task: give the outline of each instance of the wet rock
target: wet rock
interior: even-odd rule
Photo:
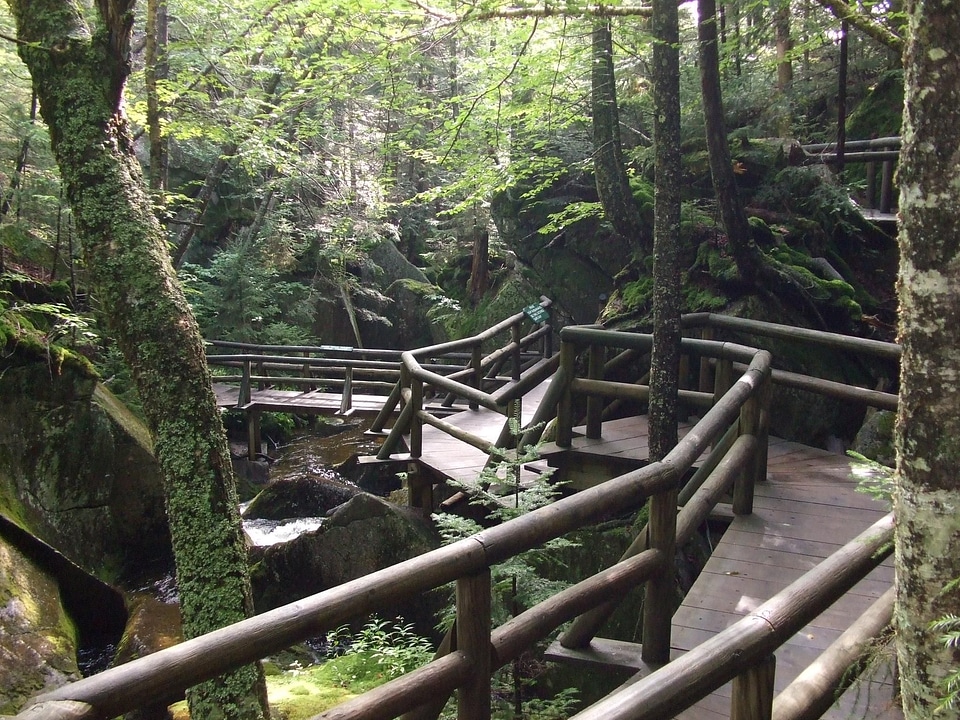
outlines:
[[[894,429],[896,414],[891,411],[874,411],[868,413],[853,442],[852,450],[872,460],[891,467],[895,465],[896,456],[894,444]]]
[[[172,646],[182,641],[182,629],[179,604],[175,602],[166,602],[150,594],[141,593],[131,597],[129,618],[113,664],[119,665]],[[165,703],[144,706],[124,715],[124,720],[168,720],[173,717]]]
[[[323,477],[300,476],[278,480],[265,488],[254,498],[243,514],[244,519],[251,520],[255,519],[282,520],[293,518],[320,517],[325,515],[334,508],[348,501],[362,491],[357,488]]]
[[[320,529],[279,545],[269,546],[261,552],[252,572],[252,578],[256,609],[260,612],[291,602],[408,559],[440,546],[439,539],[427,520],[405,508],[401,508],[370,494],[361,493],[339,508]],[[398,614],[419,627],[431,630],[435,622],[436,602],[415,599],[382,610],[380,614]]]
[[[45,363],[20,361],[15,354],[0,361],[0,510],[93,574],[128,568],[171,553],[159,467],[153,456],[151,435],[142,423],[98,381],[65,365],[57,375]]]
[[[63,606],[57,581],[35,564],[15,546],[0,537],[0,715],[15,715],[29,698],[80,678],[77,661],[77,631]]]

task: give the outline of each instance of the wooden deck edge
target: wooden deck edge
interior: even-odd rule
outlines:
[[[544,653],[544,658],[548,660],[582,666],[597,670],[620,671],[641,678],[646,676],[659,669],[660,665],[653,665],[641,660],[641,644],[609,639],[594,638],[589,647],[581,649],[564,648],[559,641],[554,641]]]

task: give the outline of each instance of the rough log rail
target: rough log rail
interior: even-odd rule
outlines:
[[[216,375],[214,386],[221,407],[235,407],[247,412],[249,457],[254,460],[260,450],[260,413],[267,411],[303,414],[351,414],[356,410],[376,415],[371,431],[379,433],[392,418],[400,398],[403,353],[399,351],[332,346],[287,346],[257,345],[225,341],[209,341],[211,349],[240,350],[241,354],[208,354],[209,365],[241,373]],[[466,399],[474,408],[474,394],[493,390],[494,408],[508,392],[518,396],[530,388],[529,379],[535,375],[542,380],[552,372],[550,364],[552,333],[547,310],[552,302],[542,297],[540,303],[512,316],[475,337],[415,350],[418,369],[429,377],[418,385],[420,406],[428,394],[443,393],[442,404],[426,413],[429,422],[442,423],[438,416],[449,414],[457,399]],[[401,428],[397,428],[387,439],[387,446],[395,450],[401,441]],[[485,348],[505,333],[509,339],[504,345],[484,355]],[[398,423],[407,429],[409,410]],[[533,323],[535,329],[523,335],[523,326]],[[369,391],[365,395],[354,394],[354,386]],[[509,377],[501,374],[509,366]],[[326,391],[339,388],[339,394]],[[228,383],[239,384],[235,390]],[[286,390],[291,386],[304,389]]]
[[[646,582],[643,660],[658,665],[669,660],[671,617],[668,603],[661,602],[673,579],[674,544],[692,532],[730,486],[734,489],[734,513],[751,513],[754,484],[765,477],[769,387],[773,379],[770,353],[730,342],[685,338],[683,351],[699,362],[698,387],[687,399],[703,406],[703,417],[665,458],[453,544],[39,696],[17,717],[21,720],[103,719],[176,698],[188,687],[448,582],[456,582],[456,649],[413,672],[317,717],[331,718],[389,718],[413,711],[418,718],[457,689],[459,719],[490,718],[490,673],[573,618],[580,639],[592,637],[592,615],[629,587]],[[891,536],[891,520],[886,518],[740,622],[645,679],[616,692],[576,717],[581,718],[664,718],[690,705],[735,677],[734,718],[770,718],[769,692],[752,690],[772,676],[771,654],[795,629],[806,624],[882,560]],[[636,543],[620,562],[580,582],[496,628],[490,626],[489,566],[618,512],[635,510],[649,499],[653,503],[645,543]],[[649,337],[569,327],[563,331],[560,365],[550,394],[558,415],[558,444],[576,445],[569,406],[574,392],[605,397],[603,352],[640,353],[651,343]],[[482,390],[479,343],[470,344],[473,387],[424,368],[419,352],[404,353],[401,386],[395,390],[395,406],[402,397],[413,449],[417,422],[429,422],[422,415],[422,384],[430,383],[484,407],[505,408],[540,371],[514,372],[510,383],[492,394]],[[857,352],[874,352],[893,359],[900,350],[882,344],[705,314],[686,318],[685,326],[700,328],[702,334],[731,331],[759,336],[788,336]],[[587,435],[600,437],[604,420],[602,402],[588,402]],[[593,358],[586,378],[577,379],[572,359],[584,348]],[[810,693],[798,702],[807,709],[833,692],[831,688]],[[515,334],[509,354],[515,357],[521,342]],[[858,402],[870,401],[858,392],[851,392]]]
[[[865,206],[863,210],[864,217],[872,221],[895,222],[897,216],[893,213],[894,201],[894,170],[899,157],[901,138],[897,136],[855,141],[847,141],[841,146],[835,143],[810,144],[801,146],[807,155],[804,164],[821,164],[838,165],[842,168],[845,164],[866,163],[866,187],[864,193]],[[877,203],[877,166],[879,162],[881,169],[879,196],[879,203]]]

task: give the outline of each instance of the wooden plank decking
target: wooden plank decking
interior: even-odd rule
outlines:
[[[737,517],[718,542],[709,561],[674,616],[673,644],[682,653],[743,617],[886,514],[884,505],[856,489],[858,481],[870,472],[869,467],[847,457],[771,437],[767,482],[757,485],[753,515]],[[812,623],[802,629],[776,653],[776,693],[784,688],[878,598],[892,585],[894,572],[889,559]],[[895,687],[887,664],[870,677],[854,685],[823,717],[831,720],[903,718],[892,700]],[[729,717],[730,689],[728,685],[677,717],[683,720],[709,720]]]
[[[319,415],[339,414],[343,395],[339,392],[327,392],[316,390],[289,390],[265,389],[251,391],[250,405],[258,410]],[[351,408],[348,412],[368,414],[378,413],[386,400],[385,396],[359,394],[355,393],[351,395]],[[222,383],[214,383],[213,387],[219,408],[236,408],[239,400],[239,386]]]
[[[776,438],[770,438],[767,481],[757,485],[753,515],[736,518],[717,543],[709,560],[673,618],[673,655],[680,655],[742,618],[882,517],[888,510],[882,503],[856,490],[859,479],[870,473],[869,467],[847,457]],[[893,568],[889,559],[812,623],[801,630],[777,652],[776,692],[784,688],[878,598],[893,584]],[[888,662],[868,678],[854,685],[823,717],[832,720],[903,718],[893,701],[894,687]],[[601,440],[574,437],[573,448],[581,454],[613,455],[636,461],[646,459],[648,450],[646,417],[604,423]],[[676,717],[682,720],[719,720],[730,715],[730,689],[728,685]],[[604,648],[624,653],[624,644],[604,642]],[[691,427],[684,424],[680,431],[681,436]]]
[[[420,460],[440,475],[462,484],[473,484],[489,458],[488,454],[456,439],[436,428],[425,425],[423,429],[423,448]],[[500,435],[506,421],[505,416],[485,408],[466,410],[446,418],[445,421],[486,440],[494,444]],[[530,422],[548,386],[550,381],[541,384],[524,395],[521,410],[521,423],[524,427]]]

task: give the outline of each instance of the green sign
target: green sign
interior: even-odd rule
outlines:
[[[534,303],[523,308],[523,313],[533,322],[538,324],[546,322],[549,318],[549,314],[547,310],[539,304]]]

